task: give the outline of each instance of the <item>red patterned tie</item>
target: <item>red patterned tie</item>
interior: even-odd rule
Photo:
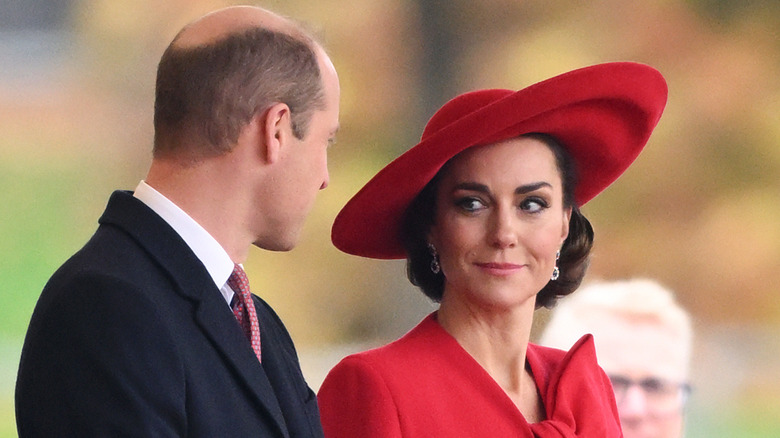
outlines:
[[[250,291],[248,279],[243,269],[236,263],[234,269],[228,280],[228,284],[235,293],[237,298],[234,302],[233,311],[246,336],[250,340],[252,348],[259,361],[261,361],[261,345],[259,325],[255,308]]]

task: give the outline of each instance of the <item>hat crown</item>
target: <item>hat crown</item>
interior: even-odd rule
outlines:
[[[426,125],[420,140],[424,140],[432,135],[464,117],[514,93],[512,90],[500,89],[484,89],[465,93],[450,100],[446,103],[434,114]]]

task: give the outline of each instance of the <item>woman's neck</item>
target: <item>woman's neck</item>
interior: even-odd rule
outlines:
[[[533,300],[512,308],[481,307],[455,299],[447,299],[446,292],[437,315],[438,322],[486,371],[504,390],[530,423],[544,417],[535,382],[526,363],[526,356],[535,305]]]

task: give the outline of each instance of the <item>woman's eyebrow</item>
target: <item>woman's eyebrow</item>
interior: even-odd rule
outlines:
[[[490,193],[488,186],[479,183],[473,182],[463,182],[457,184],[453,187],[453,191],[458,190],[464,190],[481,192],[486,193]]]
[[[486,193],[490,193],[490,189],[486,185],[474,182],[462,182],[454,186],[453,190],[466,190]],[[543,181],[521,185],[515,189],[515,194],[523,194],[535,191],[545,187],[553,188],[551,184]]]
[[[520,186],[515,189],[515,194],[523,194],[535,191],[540,189],[544,187],[552,188],[552,185],[549,183],[541,181],[541,182],[532,183]]]

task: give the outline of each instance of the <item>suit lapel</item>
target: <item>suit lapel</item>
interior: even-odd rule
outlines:
[[[247,388],[251,393],[254,399],[258,402],[277,425],[279,432],[287,438],[288,434],[284,418],[273,388],[262,366],[258,361],[247,340],[236,322],[232,313],[222,300],[222,296],[216,293],[214,300],[204,299],[199,303],[195,316],[196,321],[211,340],[216,348],[222,353],[225,360],[232,365]]]
[[[294,348],[292,340],[281,322],[271,308],[260,298],[255,295],[254,300],[261,326],[261,333],[271,334],[263,339],[263,368],[271,380],[278,396],[279,403],[284,413],[290,435],[296,437],[323,437],[316,404],[313,408],[305,402],[314,396],[304,379]]]
[[[281,410],[274,391],[261,365],[255,356],[228,306],[203,265],[181,238],[167,223],[143,203],[133,197],[131,192],[116,191],[112,194],[105,212],[98,222],[120,227],[133,237],[168,273],[178,288],[177,292],[195,302],[195,321],[236,374],[258,406],[276,425],[283,437],[289,436]]]

